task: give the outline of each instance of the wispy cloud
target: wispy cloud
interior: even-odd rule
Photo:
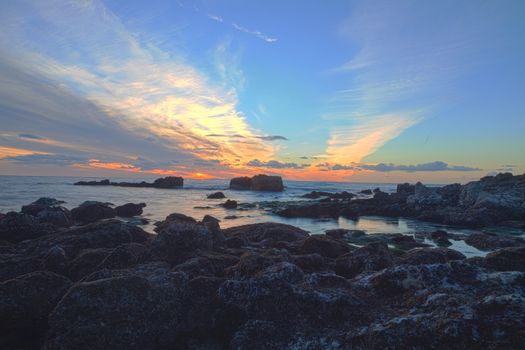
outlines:
[[[219,16],[211,14],[208,14],[208,18],[209,18],[214,21],[222,23],[223,22],[223,18]]]
[[[424,163],[412,165],[386,164],[385,163],[373,164],[353,163],[349,165],[322,163],[317,165],[317,167],[327,170],[338,171],[362,171],[364,170],[382,172],[392,172],[396,171],[403,172],[431,172],[448,171],[467,172],[480,171],[483,169],[460,165],[449,165],[448,163],[440,161],[433,161],[435,162]]]
[[[5,126],[9,120],[17,119],[17,128],[25,131],[7,143],[28,142],[39,143],[43,153],[50,147],[67,148],[69,152],[80,155],[82,159],[103,159],[101,155],[112,153],[113,163],[126,163],[124,158],[133,156],[158,162],[164,159],[184,159],[189,165],[195,160],[220,159],[215,165],[218,171],[228,171],[222,164],[236,164],[235,159],[270,159],[275,148],[259,139],[261,132],[252,128],[237,108],[237,94],[231,80],[213,84],[207,75],[181,59],[175,59],[149,42],[142,41],[130,33],[115,15],[98,0],[87,3],[72,3],[66,6],[59,1],[42,6],[38,3],[11,6],[0,18],[3,27],[10,27],[9,35],[0,34],[0,71],[5,78],[0,83],[0,102],[4,112],[0,119]],[[31,23],[43,22],[47,25],[38,27],[46,50],[26,33],[38,31]],[[230,137],[215,141],[207,135],[239,135],[252,141],[240,144]]]
[[[266,162],[262,162],[256,159],[245,164],[248,166],[253,167],[257,167],[275,169],[302,169],[307,168],[311,165],[309,164],[301,164],[290,162],[282,162],[275,160],[271,160]]]
[[[241,32],[242,32],[253,35],[262,40],[269,43],[273,43],[277,41],[279,39],[272,37],[271,37],[257,30],[252,30],[242,26],[235,23],[232,23],[233,28]]]

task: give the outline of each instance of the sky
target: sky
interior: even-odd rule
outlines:
[[[221,178],[262,173],[282,175],[285,179],[322,181],[462,183],[500,172],[525,173],[525,2],[520,0],[418,1],[399,0],[391,1],[276,1],[92,0],[0,1],[0,175],[33,175],[150,177],[173,175],[199,179]]]

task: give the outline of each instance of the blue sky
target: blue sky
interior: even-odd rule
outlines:
[[[523,82],[525,78],[525,3],[521,1],[249,1],[47,1],[2,2],[0,11],[0,174],[134,176],[173,174],[199,178],[222,177],[263,172],[283,174],[286,178],[351,181],[385,181],[465,182],[498,171],[525,172],[525,100]]]

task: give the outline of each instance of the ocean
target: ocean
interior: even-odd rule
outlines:
[[[135,188],[108,186],[74,186],[73,183],[82,180],[100,180],[105,178],[83,177],[16,176],[0,176],[0,212],[19,211],[22,205],[28,204],[42,197],[52,197],[66,202],[64,207],[71,209],[88,200],[107,202],[119,205],[131,202],[136,203],[143,202],[147,205],[142,216],[150,220],[150,224],[142,226],[146,231],[153,232],[154,223],[163,219],[171,213],[182,213],[200,220],[206,213],[219,219],[222,228],[270,221],[288,224],[303,228],[313,234],[319,234],[329,229],[339,228],[364,230],[367,234],[388,233],[399,233],[411,235],[417,232],[427,232],[444,229],[452,233],[462,233],[467,234],[479,231],[430,223],[404,218],[362,217],[356,221],[343,218],[329,220],[325,219],[285,218],[274,215],[258,204],[262,202],[303,200],[300,196],[314,190],[332,192],[346,191],[356,193],[362,190],[378,188],[386,192],[395,192],[397,184],[290,181],[285,181],[285,191],[281,193],[228,190],[228,180],[197,180],[185,179],[184,188],[180,189]],[[226,199],[207,199],[206,195],[221,190],[227,198],[243,203],[254,203],[253,208],[238,210],[228,210],[218,205]],[[467,245],[462,241],[453,241],[451,248],[456,249],[468,256],[482,256],[486,253]],[[485,231],[525,236],[525,232],[496,227],[483,229]],[[151,181],[155,178],[109,178],[112,182],[127,181],[132,182]]]

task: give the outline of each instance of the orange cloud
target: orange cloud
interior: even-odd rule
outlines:
[[[48,155],[52,153],[35,151],[26,149],[15,148],[11,147],[4,147],[0,146],[0,159],[3,159],[9,157],[23,156],[32,155]]]

